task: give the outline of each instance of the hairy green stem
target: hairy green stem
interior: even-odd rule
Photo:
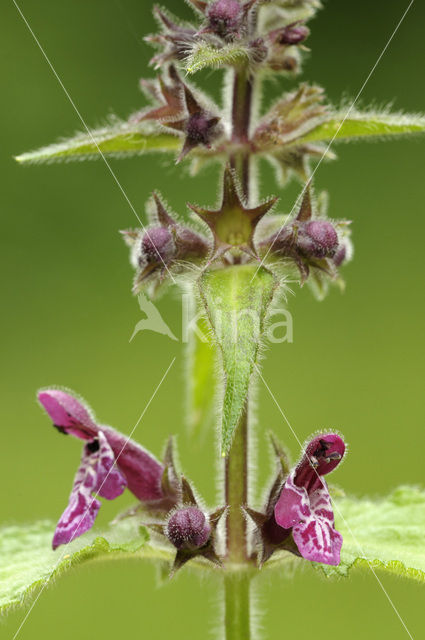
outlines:
[[[225,640],[248,640],[251,636],[251,615],[250,592],[250,577],[244,573],[238,574],[231,573],[225,576],[224,583],[224,588],[225,592],[224,599],[225,610],[224,617],[225,629],[226,633]]]
[[[230,451],[225,463],[225,479],[226,503],[230,509],[227,518],[227,557],[230,563],[245,564],[248,558],[246,529],[247,524],[241,507],[247,504],[248,492],[248,410],[246,405],[236,430]]]
[[[249,561],[247,543],[247,524],[242,508],[247,504],[249,480],[249,452],[248,448],[249,438],[249,405],[247,400],[235,433],[231,448],[225,462],[225,483],[226,503],[230,509],[227,518],[227,561],[231,564],[246,565]],[[249,203],[251,184],[249,144],[249,134],[252,112],[253,93],[254,89],[252,76],[247,68],[236,71],[234,76],[232,110],[232,138],[234,142],[246,144],[246,150],[230,156],[230,162],[239,179],[244,197]],[[250,597],[250,578],[242,566],[240,571],[231,570],[224,576],[225,606],[224,624],[226,640],[249,640],[251,612]]]
[[[227,556],[230,562],[243,563],[247,561],[246,521],[241,507],[247,504],[248,494],[248,399],[235,433],[231,449],[226,459],[225,470],[225,482],[226,502],[229,507],[229,512],[227,520]],[[232,138],[235,142],[244,143],[248,141],[251,118],[253,91],[253,80],[248,68],[244,68],[235,71],[234,75],[232,107]],[[242,152],[230,157],[231,163],[236,172],[241,184],[244,197],[249,201],[250,191],[249,152]]]

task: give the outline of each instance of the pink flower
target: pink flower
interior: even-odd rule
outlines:
[[[305,559],[331,565],[338,565],[340,561],[340,553],[342,545],[342,535],[334,528],[334,517],[328,488],[323,476],[331,472],[341,461],[345,452],[345,443],[338,434],[323,434],[316,437],[309,443],[301,460],[286,480],[274,511],[276,521],[279,526],[288,530],[292,530],[292,535],[300,553]]]
[[[121,495],[126,486],[141,502],[159,504],[168,498],[162,486],[164,468],[155,457],[135,442],[110,427],[97,424],[90,409],[74,396],[57,389],[47,389],[39,392],[38,399],[59,431],[67,435],[72,435],[86,442],[84,448],[80,466],[77,472],[68,505],[58,523],[53,540],[53,547],[69,542],[92,527],[100,507],[100,503],[92,494],[109,499],[113,499]]]

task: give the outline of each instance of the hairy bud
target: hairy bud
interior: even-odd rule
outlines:
[[[333,260],[335,266],[340,267],[346,261],[347,257],[347,248],[344,244],[338,248]]]
[[[312,220],[305,224],[299,233],[298,244],[299,248],[304,252],[314,257],[320,258],[323,257],[332,257],[335,253],[338,247],[338,235],[333,225],[328,220]]]
[[[209,146],[215,129],[219,119],[210,117],[204,112],[199,112],[190,116],[186,126],[186,130],[187,136],[194,145],[200,145]]]
[[[282,29],[275,32],[276,36],[276,40],[279,44],[284,45],[297,45],[303,42],[310,34],[310,30],[305,25],[296,23],[287,26]]]
[[[188,550],[195,550],[200,548],[207,544],[211,534],[211,528],[204,513],[198,507],[192,506],[190,507],[182,508],[174,512],[169,519],[166,528],[166,534],[171,543],[179,550],[183,549]]]
[[[147,263],[150,265],[162,264],[163,263],[168,264],[174,257],[176,249],[172,234],[168,229],[161,226],[151,228],[151,229],[144,234],[141,244],[141,254],[139,258],[139,263],[141,267]]]
[[[238,0],[217,0],[209,6],[207,11],[208,25],[209,30],[224,38],[233,36],[238,33],[243,13],[242,6]]]

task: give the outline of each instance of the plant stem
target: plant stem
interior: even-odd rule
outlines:
[[[247,544],[247,523],[241,507],[247,504],[249,480],[248,449],[249,435],[248,431],[249,405],[247,400],[235,433],[231,448],[225,462],[225,485],[226,503],[229,508],[227,519],[227,561],[232,565],[245,565],[249,562]],[[251,611],[250,604],[250,577],[245,568],[241,566],[239,570],[230,567],[224,577],[224,585],[225,595],[224,599],[225,613],[224,620],[226,640],[249,640]],[[235,70],[233,85],[232,116],[232,140],[237,143],[248,143],[249,139],[254,87],[253,78],[248,68]],[[230,162],[240,182],[244,198],[249,203],[251,183],[249,149],[230,156]]]
[[[235,71],[233,85],[232,114],[232,140],[236,143],[246,144],[249,140],[249,133],[252,111],[252,106],[254,87],[254,81],[252,76],[247,68]],[[233,155],[230,159],[231,166],[236,172],[239,178],[244,196],[249,203],[250,195],[250,159],[249,150]]]
[[[251,613],[250,606],[250,578],[245,573],[237,574],[231,573],[230,575],[226,575],[224,584],[225,592],[224,600],[225,610],[225,617],[224,621],[225,629],[225,640],[249,640],[251,631],[250,626]]]
[[[241,507],[247,504],[248,492],[248,410],[246,405],[236,430],[231,449],[225,463],[225,479],[226,503],[230,509],[227,518],[227,557],[230,563],[245,564],[248,558],[247,549],[246,531],[247,523]]]
[[[248,399],[235,432],[231,449],[226,459],[225,470],[225,481],[226,503],[230,509],[227,519],[227,556],[229,561],[233,563],[246,563],[248,558],[246,521],[241,507],[247,504],[248,489]],[[249,131],[251,118],[253,91],[253,80],[248,68],[242,68],[234,72],[232,108],[232,139],[236,142],[246,143],[249,139]],[[240,152],[229,159],[240,181],[244,197],[249,201],[250,191],[250,163],[249,152]]]

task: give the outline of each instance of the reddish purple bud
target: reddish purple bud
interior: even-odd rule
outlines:
[[[308,256],[320,258],[325,257],[332,257],[335,253],[338,247],[338,235],[333,225],[328,220],[311,220],[301,227],[299,232],[298,243],[300,250]]]
[[[208,7],[207,13],[209,29],[218,35],[224,38],[235,34],[238,32],[243,14],[242,6],[238,0],[217,0]]]
[[[196,145],[200,144],[208,146],[211,140],[211,133],[218,121],[218,119],[212,119],[202,112],[191,115],[186,126],[186,132],[189,139]]]
[[[172,234],[170,230],[162,226],[158,226],[150,229],[143,235],[141,246],[141,254],[139,258],[140,266],[144,266],[147,264],[145,263],[159,265],[168,264],[175,256],[176,249]]]
[[[209,540],[211,533],[211,527],[204,513],[195,506],[180,509],[174,512],[169,519],[166,528],[166,535],[173,545],[179,550],[183,549],[192,551],[203,547]]]
[[[278,35],[277,40],[279,44],[288,45],[295,45],[299,44],[305,40],[310,34],[310,30],[304,25],[295,23],[287,26],[280,31]]]
[[[330,222],[326,220],[314,220],[309,222],[305,227],[306,232],[318,245],[322,246],[325,250],[329,251],[336,248],[338,244],[338,236],[336,230]]]

